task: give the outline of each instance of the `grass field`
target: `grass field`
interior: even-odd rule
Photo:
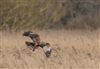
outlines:
[[[41,40],[45,41],[50,43],[52,48],[53,48],[52,55],[50,58],[46,58],[44,53],[43,52],[41,48],[39,48],[34,52],[33,52],[28,48],[26,46],[24,42],[29,40],[30,42],[31,40],[29,38],[25,37],[22,36],[22,32],[17,33],[1,32],[0,33],[0,69],[99,69],[100,67],[100,31],[87,31],[81,30],[71,31],[59,30],[61,31],[53,30],[54,31],[49,30],[47,31],[34,31],[37,32],[41,36]]]

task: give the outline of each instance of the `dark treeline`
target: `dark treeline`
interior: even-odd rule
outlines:
[[[100,26],[100,0],[0,0],[0,30],[15,30],[32,29],[59,29],[63,28],[68,29],[98,29]]]

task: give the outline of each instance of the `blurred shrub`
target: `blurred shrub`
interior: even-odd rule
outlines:
[[[0,0],[0,30],[14,30],[31,29],[59,29],[63,28],[68,29],[96,29],[100,27],[100,1],[98,0],[8,0]]]

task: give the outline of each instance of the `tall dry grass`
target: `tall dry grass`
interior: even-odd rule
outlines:
[[[0,33],[0,69],[99,69],[100,67],[100,35],[100,31],[80,31],[82,30],[74,31],[68,31],[62,30],[58,31],[56,30],[52,31],[48,30],[49,31],[34,31],[40,34],[41,38],[41,40],[45,41],[50,43],[52,48],[53,48],[52,55],[50,58],[46,58],[41,48],[39,48],[34,52],[33,52],[28,48],[26,46],[24,42],[27,40],[31,41],[30,39],[22,36],[22,32],[17,33],[1,32]]]

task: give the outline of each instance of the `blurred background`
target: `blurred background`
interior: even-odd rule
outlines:
[[[28,30],[35,29],[72,29],[86,29],[95,30],[99,28],[100,28],[100,0],[0,0],[0,30],[17,31],[28,29]]]

